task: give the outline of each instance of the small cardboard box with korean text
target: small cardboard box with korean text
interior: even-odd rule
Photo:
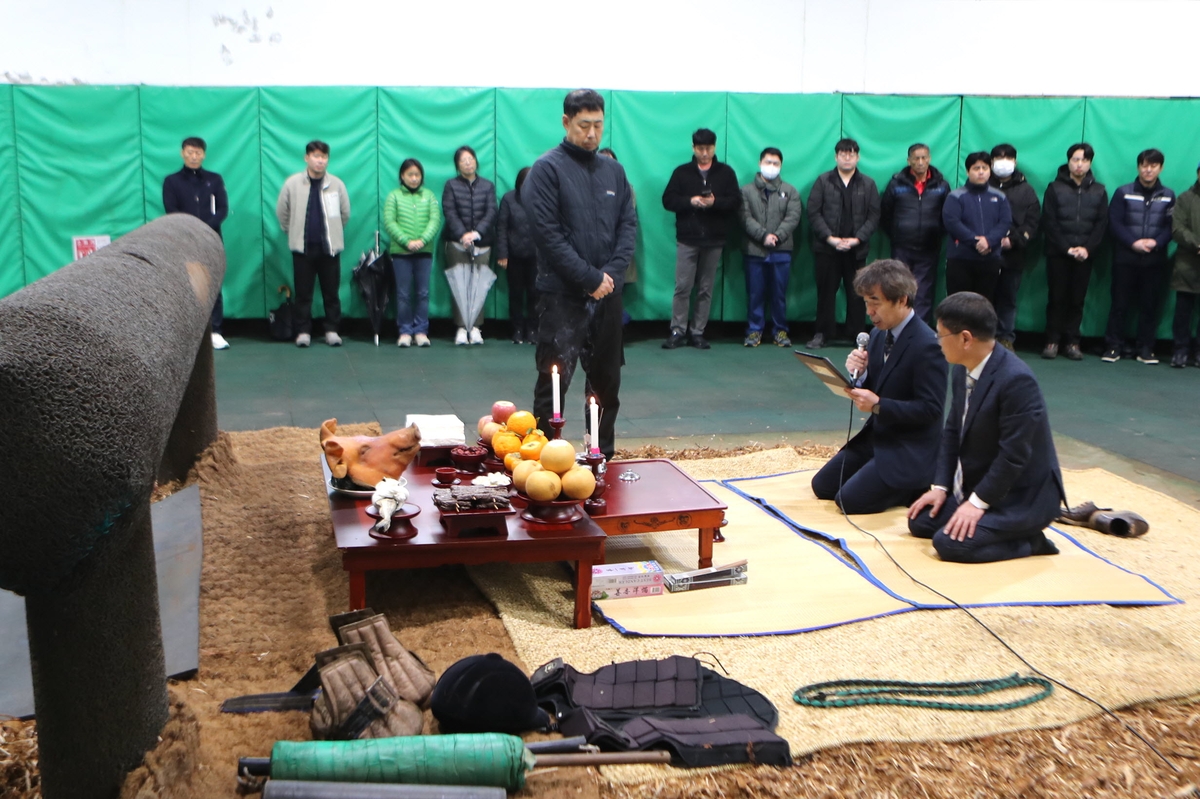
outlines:
[[[593,566],[591,594],[592,600],[612,599],[639,596],[661,595],[663,591],[664,572],[656,561],[644,561]]]

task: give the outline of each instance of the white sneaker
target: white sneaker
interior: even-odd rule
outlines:
[[[220,333],[214,333],[211,335],[212,345],[214,350],[224,350],[229,348],[230,346]]]
[[[484,340],[479,329],[475,327],[470,330],[469,338],[471,345],[483,345]]]
[[[407,348],[411,346],[413,337],[409,334],[403,334],[399,336],[397,342],[397,346],[403,348]]]
[[[415,342],[417,347],[430,347],[430,340],[426,334],[422,333],[417,333],[415,336]]]
[[[342,346],[342,340],[338,333],[334,332],[325,332],[325,343],[332,347]]]
[[[306,348],[310,346],[311,340],[310,334],[304,333],[297,335],[295,342],[297,347]]]
[[[456,346],[462,346],[468,344],[468,334],[466,328],[461,327],[457,330],[454,342]]]

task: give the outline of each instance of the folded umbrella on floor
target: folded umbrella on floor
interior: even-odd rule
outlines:
[[[377,347],[390,297],[390,289],[392,278],[388,256],[380,251],[378,230],[376,231],[374,248],[362,254],[358,263],[352,271],[353,280],[358,286],[366,307],[369,320],[374,333],[374,342]]]

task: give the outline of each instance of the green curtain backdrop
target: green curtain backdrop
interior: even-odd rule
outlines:
[[[31,282],[52,272],[74,259],[73,236],[109,235],[113,240],[145,223],[138,86],[69,86],[65,87],[15,86],[14,92],[16,160],[21,198],[21,214],[25,280]]]
[[[663,208],[661,198],[672,170],[692,158],[691,134],[698,128],[709,128],[717,134],[716,158],[725,161],[728,141],[726,136],[727,94],[714,93],[615,92],[612,101],[614,123],[605,136],[620,160],[637,195],[638,222],[642,232],[637,253],[637,282],[627,289],[624,296],[626,307],[635,318],[669,320],[674,287],[675,257],[675,217]],[[713,319],[721,319],[723,264],[712,297]]]
[[[164,177],[181,169],[181,143],[185,137],[199,135],[207,144],[204,168],[222,174],[229,197],[229,215],[221,229],[227,255],[227,268],[223,289],[225,315],[235,318],[264,317],[267,311],[262,264],[263,240],[263,201],[261,171],[262,148],[259,133],[259,90],[255,88],[206,88],[145,86],[140,89],[143,150],[144,212],[147,221],[163,215],[162,186]]]
[[[1196,182],[1196,166],[1200,153],[1200,101],[1193,99],[1137,99],[1103,98],[1088,100],[1084,125],[1084,137],[1097,150],[1092,169],[1096,178],[1105,184],[1111,198],[1113,191],[1121,185],[1137,180],[1137,154],[1152,146],[1164,152],[1165,161],[1160,180],[1180,194]],[[1093,279],[1085,309],[1085,335],[1103,333],[1103,321],[1109,305],[1109,272],[1106,260],[1100,285]],[[1158,332],[1159,338],[1169,338],[1174,304],[1174,293],[1164,290],[1164,307]],[[1129,313],[1129,332],[1133,331],[1136,314]]]
[[[425,169],[425,183],[436,195],[440,204],[445,183],[456,175],[452,154],[459,146],[466,145],[475,150],[478,158],[478,175],[496,182],[495,89],[477,89],[389,88],[379,90],[379,149],[378,192],[381,236],[386,240],[382,225],[383,202],[391,191],[399,186],[399,164],[407,158],[418,158]],[[435,317],[448,317],[451,313],[450,292],[442,273],[444,249],[440,238],[435,250],[435,265],[431,281],[430,314]],[[488,318],[496,316],[495,294],[493,290],[485,313]]]
[[[1041,203],[1047,185],[1055,178],[1059,166],[1066,163],[1065,151],[1068,146],[1082,140],[1085,106],[1083,98],[1011,98],[965,97],[963,103],[960,150],[962,155],[979,150],[989,150],[998,143],[1009,143],[1016,147],[1018,168],[1035,188]],[[1027,254],[1026,272],[1020,289],[1017,329],[1036,330],[1044,327],[1047,296],[1046,274],[1042,253],[1043,238],[1038,235]],[[1091,336],[1103,331],[1097,330],[1084,333]],[[1106,314],[1106,305],[1098,315]]]
[[[840,116],[841,98],[837,95],[803,95],[729,94],[728,118],[737,122],[729,126],[726,152],[729,164],[736,170],[742,185],[751,183],[757,173],[760,152],[766,147],[774,146],[783,152],[782,179],[796,187],[805,200],[817,176],[832,167],[833,145],[840,136]],[[794,242],[792,276],[788,289],[789,319],[815,318],[816,300],[809,221],[805,213]],[[726,261],[724,288],[725,301],[720,318],[740,321],[746,319],[746,288],[740,250]],[[829,152],[827,160],[818,154]],[[745,240],[739,237],[739,246]]]
[[[397,184],[398,165],[407,156],[424,162],[427,185],[439,195],[453,173],[452,152],[467,143],[479,154],[480,174],[495,181],[499,195],[512,188],[517,171],[561,140],[562,89],[316,87],[194,88],[135,86],[2,86],[0,92],[0,297],[9,294],[71,261],[73,235],[122,235],[161,214],[161,179],[178,167],[181,138],[198,134],[210,143],[206,166],[224,175],[232,209],[223,230],[229,266],[224,293],[228,318],[260,318],[279,303],[276,288],[292,282],[291,258],[273,210],[284,178],[303,169],[304,143],[317,137],[332,145],[330,171],[346,182],[353,207],[342,264],[341,296],[345,315],[362,317],[366,312],[349,274],[381,225],[382,200]],[[833,143],[841,136],[855,137],[863,148],[859,167],[883,189],[891,175],[904,166],[908,144],[921,140],[931,146],[933,161],[956,187],[963,181],[962,154],[1008,140],[1019,150],[1019,165],[1041,198],[1071,143],[1085,139],[1097,149],[1094,172],[1110,191],[1136,178],[1136,154],[1153,145],[1167,154],[1163,181],[1180,193],[1193,184],[1200,151],[1200,100],[1176,99],[741,94],[607,91],[605,144],[616,151],[639,198],[638,279],[626,292],[626,306],[636,319],[666,320],[670,313],[674,282],[674,217],[661,207],[661,194],[674,167],[691,159],[690,133],[707,126],[718,134],[717,156],[734,168],[742,185],[752,181],[762,147],[777,146],[785,153],[783,176],[807,197],[816,175],[833,167]],[[731,238],[714,295],[712,319],[734,321],[746,318],[740,234]],[[808,218],[804,218],[788,294],[789,320],[812,321],[815,306]],[[1046,279],[1038,241],[1022,288],[1018,327],[1026,332],[1043,328]],[[1086,336],[1102,334],[1109,305],[1109,248],[1098,254],[1082,328]],[[450,304],[438,250],[430,308],[435,317],[449,316]],[[507,317],[507,282],[501,274],[486,311],[489,318]],[[1165,291],[1160,337],[1168,337],[1174,296]],[[891,247],[882,233],[872,241],[872,257],[887,256]],[[324,313],[318,291],[314,315]]]
[[[339,295],[344,316],[366,316],[361,297],[349,278],[361,252],[371,247],[379,216],[378,180],[379,165],[377,89],[368,87],[274,87],[260,89],[260,133],[262,144],[261,185],[264,265],[268,308],[279,304],[274,294],[279,284],[292,284],[292,264],[286,234],[281,230],[274,208],[286,177],[305,169],[305,145],[312,140],[321,140],[330,145],[329,173],[344,181],[351,203],[351,219],[345,231],[345,249],[341,257],[341,281]],[[319,285],[314,292],[313,317],[324,315]]]
[[[23,287],[27,282],[25,272],[22,242],[20,204],[18,196],[18,176],[14,135],[15,126],[13,112],[13,85],[2,85],[0,89],[0,297],[5,296]]]

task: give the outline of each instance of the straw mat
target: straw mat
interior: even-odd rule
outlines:
[[[1164,604],[1176,601],[1146,578],[1115,565],[1087,549],[1074,537],[1081,529],[1064,526],[1046,531],[1061,553],[1057,556],[1033,557],[989,564],[957,564],[939,560],[930,541],[913,537],[908,533],[906,510],[898,507],[879,514],[852,516],[852,521],[868,532],[857,529],[831,501],[816,499],[811,488],[811,470],[760,478],[732,480],[726,483],[741,493],[767,505],[794,526],[817,534],[844,548],[871,579],[895,597],[926,607],[950,607],[954,602],[970,606],[1001,604]],[[936,590],[937,594],[914,582],[913,578]]]

